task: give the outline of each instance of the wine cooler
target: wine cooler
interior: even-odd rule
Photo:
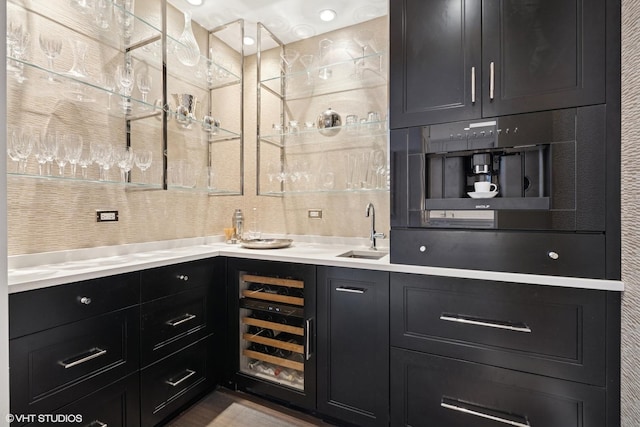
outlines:
[[[231,310],[239,316],[234,321],[237,326],[237,359],[236,380],[238,387],[260,394],[272,396],[308,408],[315,407],[315,339],[314,324],[315,302],[315,274],[313,266],[285,263],[242,260],[230,260],[229,269],[237,292],[231,292],[232,297],[231,306],[236,306],[238,310]]]

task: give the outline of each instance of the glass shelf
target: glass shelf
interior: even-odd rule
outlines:
[[[130,182],[123,182],[119,180],[111,180],[83,179],[80,175],[80,171],[78,171],[78,176],[74,177],[67,176],[45,175],[30,174],[26,173],[8,172],[7,175],[14,179],[32,179],[55,182],[65,182],[79,185],[81,184],[96,185],[94,184],[120,186],[124,188],[128,191],[139,190],[162,190],[162,184]],[[118,168],[111,171],[113,175],[120,174]],[[66,168],[70,168],[68,164]]]
[[[315,190],[294,190],[272,191],[264,191],[259,194],[266,196],[302,195],[351,195],[361,193],[365,193],[369,194],[376,193],[386,193],[390,190],[386,189],[335,189],[328,190],[322,189]]]
[[[321,134],[317,128],[307,129],[301,129],[297,134],[285,133],[260,135],[260,140],[279,147],[300,145],[323,142],[324,143],[336,141],[343,143],[347,139],[351,140],[355,139],[377,137],[382,136],[386,137],[388,133],[386,121],[360,123],[356,125],[345,125],[332,128],[339,131],[335,136],[326,136]]]
[[[278,96],[284,97],[285,100],[292,100],[331,94],[345,91],[369,89],[379,87],[386,87],[387,83],[385,58],[386,60],[386,52],[379,52],[369,55],[316,67],[264,79],[260,82],[262,87]],[[331,77],[323,80],[319,76],[320,70],[331,69]]]

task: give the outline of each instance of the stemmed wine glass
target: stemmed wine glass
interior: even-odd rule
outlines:
[[[88,147],[84,146],[81,154],[78,161],[78,165],[81,167],[82,173],[82,178],[87,180],[88,176],[88,167],[94,162],[94,158],[92,150],[93,143]]]
[[[36,138],[37,146],[36,159],[39,165],[39,175],[43,176],[44,175],[51,176],[51,166],[56,156],[56,135],[53,131],[48,131]]]
[[[20,131],[15,130],[12,132],[10,144],[11,150],[15,155],[19,164],[18,173],[26,173],[26,162],[33,149],[33,136],[31,132],[24,129]],[[13,161],[15,157],[11,157]],[[10,151],[9,154],[11,156]]]
[[[136,150],[134,157],[134,161],[135,165],[142,173],[142,181],[146,183],[146,172],[152,164],[152,150]]]
[[[72,177],[76,178],[76,169],[79,162],[82,154],[83,142],[82,136],[77,134],[66,134],[64,141],[65,150],[70,166],[71,164],[71,171]]]
[[[300,56],[299,60],[306,72],[307,77],[306,80],[306,84],[310,86],[313,82],[313,78],[310,71],[310,67],[313,62],[314,58],[314,54],[305,54]]]
[[[96,26],[101,30],[107,31],[111,27],[112,21],[113,9],[113,5],[112,1],[108,0],[96,0],[94,13]]]
[[[9,49],[10,47],[9,54],[18,61],[12,61],[10,68],[15,71],[14,76],[20,84],[21,83],[28,79],[24,75],[24,65],[21,61],[26,60],[30,41],[30,33],[23,30],[22,26],[18,25],[9,29],[7,35],[7,42]]]
[[[147,100],[148,93],[150,92],[152,84],[152,79],[151,75],[147,72],[137,73],[137,86],[142,96],[143,105],[143,109],[148,109]]]
[[[299,52],[295,50],[291,49],[287,49],[282,52],[280,56],[282,60],[284,65],[283,70],[289,75],[292,71],[293,65],[299,56]]]
[[[59,168],[59,175],[64,178],[66,164],[67,164],[69,159],[67,153],[67,148],[65,144],[66,135],[60,132],[56,134],[56,143],[55,160]]]
[[[134,152],[132,148],[127,146],[121,146],[115,148],[113,153],[114,155],[115,164],[119,167],[121,175],[120,174],[122,183],[127,182],[128,175],[131,170],[133,166],[134,160]]]
[[[53,71],[54,69],[54,60],[60,55],[63,43],[62,39],[54,37],[48,37],[43,34],[40,34],[39,39],[39,44],[41,49],[44,53],[47,59],[48,65],[48,70]],[[52,72],[49,72],[47,76],[48,81],[53,83],[58,81],[54,76]]]
[[[131,110],[131,102],[130,98],[134,83],[135,80],[133,67],[131,63],[125,63],[127,64],[117,66],[115,74],[117,84],[120,89],[120,94],[122,97],[121,104],[125,113],[130,112]]]
[[[112,146],[108,143],[95,143],[91,144],[92,156],[95,162],[99,166],[100,170],[100,175],[99,179],[102,181],[107,181],[109,177],[109,171],[114,164],[114,160],[113,150]]]

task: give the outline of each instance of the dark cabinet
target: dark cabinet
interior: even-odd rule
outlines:
[[[434,427],[476,427],[509,425],[521,427],[534,426],[557,427],[597,427],[606,426],[604,389],[586,385],[427,354],[400,349],[391,348],[391,426]]]
[[[605,97],[605,3],[597,0],[570,0],[559,2],[525,2],[514,0],[438,0],[426,2],[419,0],[395,0],[390,2],[390,125],[392,129],[471,119],[604,103]]]
[[[388,426],[389,374],[389,277],[388,272],[332,267],[318,267],[317,313],[318,323],[318,365],[317,408],[320,413],[361,426]]]
[[[141,294],[142,298],[140,343],[141,367],[141,419],[144,426],[156,425],[171,417],[189,403],[214,387],[221,375],[224,361],[226,307],[225,278],[225,264],[222,258],[213,258],[183,263],[147,270],[141,272]]]

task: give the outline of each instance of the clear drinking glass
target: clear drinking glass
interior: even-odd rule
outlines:
[[[142,96],[142,100],[144,104],[142,109],[148,109],[147,102],[147,96],[151,89],[152,83],[152,77],[147,72],[137,73],[137,86]]]
[[[11,150],[17,158],[18,163],[18,172],[24,174],[26,171],[27,160],[33,149],[34,142],[33,135],[29,129],[13,130],[10,142],[11,146]],[[14,160],[12,156],[12,160]]]
[[[133,167],[134,161],[134,152],[132,148],[127,146],[122,146],[114,148],[114,159],[116,164],[120,170],[120,176],[122,182],[127,182],[129,173]]]
[[[55,160],[58,166],[59,170],[59,175],[64,178],[66,165],[69,159],[67,153],[67,148],[65,144],[66,134],[59,132],[56,135],[56,149]]]
[[[113,3],[109,0],[96,0],[95,3],[94,15],[95,17],[95,23],[98,28],[105,31],[110,29],[112,25],[113,16]]]
[[[63,43],[62,39],[54,37],[48,37],[40,33],[39,40],[39,44],[41,49],[44,53],[47,59],[48,67],[50,71],[54,71],[54,60],[60,55]],[[53,73],[48,73],[47,78],[49,82],[58,82]]]
[[[319,59],[321,67],[319,69],[318,77],[321,79],[326,80],[332,77],[332,69],[327,66],[331,60],[333,41],[329,39],[324,39],[319,42]]]
[[[81,135],[75,134],[66,134],[64,141],[65,150],[69,163],[71,166],[71,173],[72,177],[76,178],[76,170],[82,154],[83,144],[83,139]]]
[[[314,59],[314,55],[312,54],[306,54],[300,56],[299,60],[303,67],[306,72],[306,84],[309,85],[313,84],[313,77],[311,74],[310,70],[311,64],[312,64]]]
[[[146,182],[146,172],[150,167],[152,163],[153,154],[151,150],[136,150],[134,157],[134,162],[136,167],[141,171],[142,175],[142,182]]]
[[[39,166],[39,175],[51,176],[51,166],[56,156],[56,134],[52,131],[47,131],[37,139],[37,149],[36,156]]]
[[[70,43],[72,48],[73,58],[73,63],[72,67],[67,74],[80,79],[85,79],[89,77],[89,75],[86,69],[86,57],[88,46],[85,42],[77,39],[71,39]]]

